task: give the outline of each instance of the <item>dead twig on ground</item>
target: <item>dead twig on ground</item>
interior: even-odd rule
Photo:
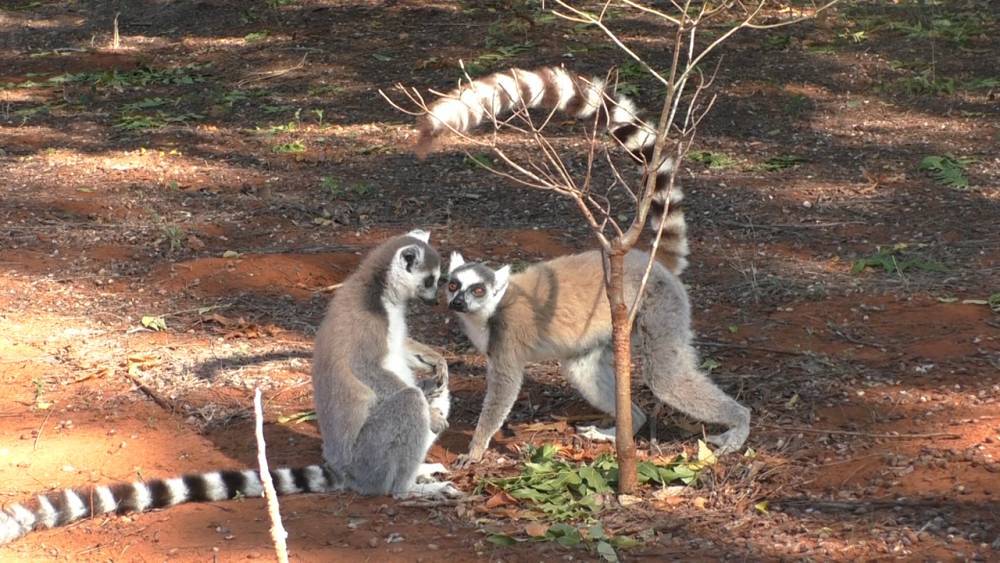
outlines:
[[[304,64],[308,56],[307,52],[297,64],[287,68],[271,71],[265,71],[256,73],[252,76],[237,82],[237,87],[242,87],[250,83],[273,79],[284,75],[304,67]]]
[[[696,340],[695,342],[696,346],[703,346],[717,348],[736,349],[765,352],[778,354],[798,356],[811,356],[817,354],[811,351],[797,351],[780,349],[760,346],[721,342],[716,341]]]
[[[829,429],[822,429],[790,426],[774,425],[763,423],[757,423],[755,426],[772,429],[781,430],[787,432],[800,432],[816,434],[827,434],[844,435],[864,437],[884,439],[918,439],[935,438],[958,439],[962,436],[958,434],[945,432],[929,433],[882,433]]]
[[[50,407],[44,419],[38,429],[34,440],[32,449],[34,452],[37,448],[38,443],[45,425],[50,417],[54,408]]]
[[[163,409],[169,412],[175,412],[176,409],[172,403],[162,397],[156,392],[145,384],[134,375],[126,371],[126,377],[143,393]]]

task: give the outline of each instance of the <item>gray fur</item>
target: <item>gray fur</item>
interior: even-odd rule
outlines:
[[[333,298],[316,336],[312,377],[317,416],[323,441],[323,459],[328,468],[344,476],[346,487],[363,494],[409,494],[423,489],[414,487],[417,473],[436,434],[445,428],[448,411],[447,365],[441,356],[428,347],[407,338],[404,313],[409,300],[418,297],[428,300],[436,299],[440,262],[438,254],[426,241],[426,233],[423,238],[405,235],[391,239],[370,252],[351,276],[346,279]],[[430,401],[419,386],[412,370],[433,368],[437,376],[435,384],[426,388],[431,394]]]
[[[529,363],[559,359],[564,376],[593,406],[614,416],[615,411],[610,312],[605,290],[601,254],[593,251],[537,264],[509,278],[506,291],[494,292],[485,277],[476,279],[474,269],[459,254],[452,254],[452,272],[464,270],[464,286],[487,283],[487,293],[477,300],[466,291],[448,292],[449,303],[457,312],[468,335],[488,357],[487,389],[481,414],[467,455],[459,463],[480,460],[492,437],[509,414],[521,387],[524,367]],[[697,353],[692,344],[691,315],[686,289],[675,274],[654,261],[640,312],[637,316],[632,339],[633,349],[642,356],[644,376],[650,389],[663,402],[702,421],[729,426],[728,432],[709,438],[723,453],[741,448],[749,433],[750,411],[720,390],[699,368]],[[638,290],[650,255],[635,250],[625,257],[625,302],[632,302]],[[638,431],[646,419],[645,414],[633,403],[633,432]],[[457,297],[461,307],[453,306]]]

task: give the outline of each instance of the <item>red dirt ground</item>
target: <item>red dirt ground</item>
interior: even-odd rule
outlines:
[[[42,490],[255,464],[251,401],[254,385],[264,388],[269,458],[275,466],[315,463],[321,450],[314,425],[277,423],[279,417],[310,409],[310,341],[333,289],[373,244],[412,227],[428,228],[441,251],[519,264],[594,246],[575,209],[554,195],[520,189],[485,174],[451,149],[419,162],[406,149],[412,122],[383,102],[376,91],[398,82],[442,89],[454,83],[458,58],[496,68],[561,63],[598,75],[625,59],[598,34],[547,20],[530,2],[146,1],[116,3],[61,1],[7,2],[0,13],[0,366],[0,504],[15,502]],[[683,178],[692,249],[689,283],[701,351],[719,384],[755,411],[750,456],[727,456],[698,487],[659,501],[645,488],[641,503],[622,510],[612,499],[601,519],[610,534],[644,538],[638,547],[617,552],[623,560],[997,559],[1000,548],[1000,316],[981,302],[1000,292],[1000,113],[995,95],[1000,16],[991,2],[923,3],[846,2],[817,21],[779,30],[742,32],[723,48],[715,108],[702,127],[696,148],[731,157],[723,169],[689,162]],[[339,495],[286,497],[281,503],[293,559],[305,561],[531,561],[599,559],[592,546],[566,548],[549,541],[502,547],[485,541],[493,531],[524,538],[525,507],[487,505],[481,497],[459,507],[409,508],[389,499]],[[109,561],[271,559],[272,551],[262,500],[244,499],[77,523],[0,546],[0,559]],[[525,443],[560,442],[569,456],[585,459],[607,448],[576,438],[569,421],[599,417],[545,365],[532,368],[520,402],[482,465],[452,476],[468,492],[486,475],[509,472]],[[448,463],[465,450],[482,400],[484,363],[441,310],[418,309],[413,334],[445,351],[452,369],[453,424],[430,458]],[[641,454],[692,452],[702,426],[671,413],[639,440]],[[904,256],[939,262],[946,271],[851,272],[852,261],[905,242]],[[624,13],[611,21],[644,56],[666,61],[665,33],[648,19]],[[947,153],[969,158],[967,191],[943,187],[918,169],[922,157]],[[136,83],[138,69],[176,69],[173,82]],[[636,78],[641,105],[657,108],[656,83]],[[805,159],[791,169],[764,171],[763,161],[786,154]],[[163,315],[168,330],[154,333],[139,324],[145,315]],[[64,73],[91,73],[92,81],[45,82]],[[120,10],[121,48],[110,49],[115,10]],[[129,129],[135,115],[162,120],[153,128]],[[529,43],[503,60],[478,56]],[[652,395],[636,387],[638,401],[651,411]],[[304,151],[283,155],[277,148],[297,141]]]

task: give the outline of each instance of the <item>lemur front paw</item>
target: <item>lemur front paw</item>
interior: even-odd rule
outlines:
[[[432,407],[430,410],[430,430],[435,434],[439,434],[449,427],[449,423],[443,414],[439,409]]]

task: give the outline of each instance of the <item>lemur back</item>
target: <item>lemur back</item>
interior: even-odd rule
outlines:
[[[532,71],[515,68],[480,78],[451,91],[428,106],[428,112],[417,121],[418,135],[414,150],[421,158],[433,150],[443,136],[450,132],[467,133],[485,121],[495,118],[499,120],[523,108],[556,110],[579,120],[596,120],[637,162],[643,173],[643,183],[650,174],[655,175],[655,192],[647,223],[649,229],[642,243],[649,249],[666,211],[666,216],[657,254],[658,261],[675,274],[680,274],[687,266],[688,245],[684,215],[681,206],[684,195],[679,185],[669,186],[674,163],[667,153],[659,163],[652,162],[657,130],[642,120],[633,101],[626,96],[611,91],[602,78],[588,79],[559,67],[544,67]]]

